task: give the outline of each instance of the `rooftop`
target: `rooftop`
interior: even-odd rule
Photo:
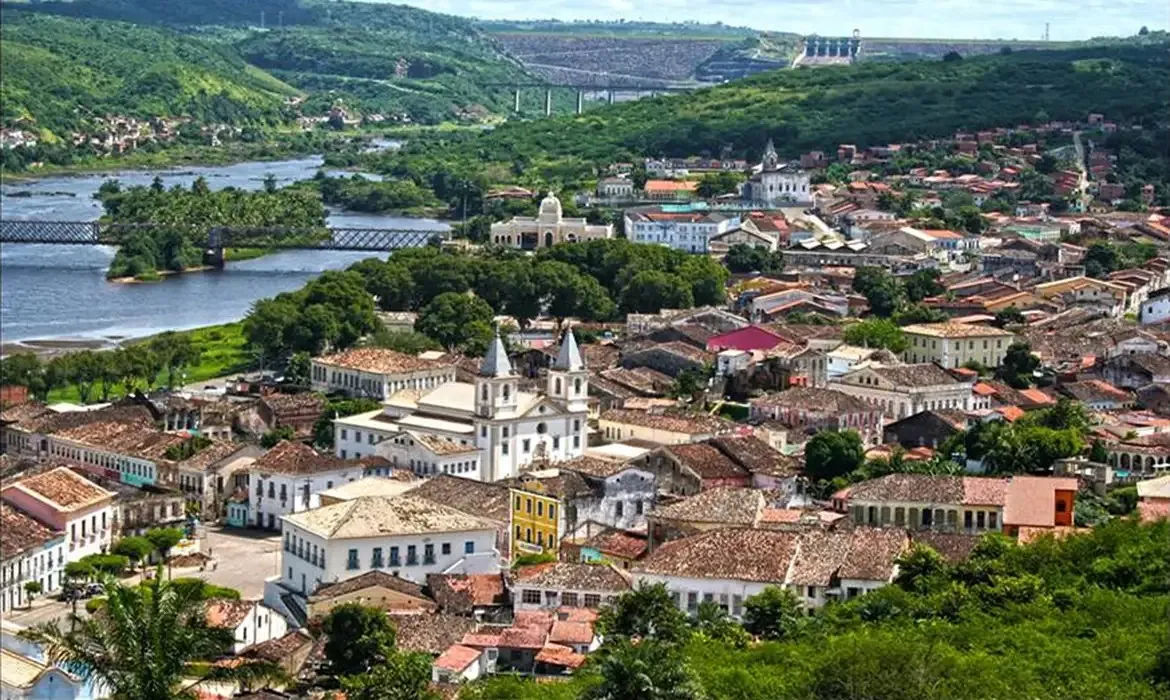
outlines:
[[[664,543],[633,568],[635,572],[694,578],[720,578],[771,583],[784,583],[789,567],[796,553],[800,535],[790,532],[749,529],[725,529],[707,532],[691,537]]]
[[[239,625],[255,607],[256,603],[252,601],[229,599],[224,598],[206,601],[205,608],[208,626],[233,629]]]
[[[363,538],[385,536],[435,534],[445,532],[460,532],[495,528],[494,524],[455,509],[412,495],[405,495],[396,497],[368,496],[286,516],[284,521],[328,539]]]
[[[780,477],[793,476],[801,471],[796,460],[773,448],[767,443],[754,436],[734,437],[730,435],[711,439],[709,443],[725,454],[752,474],[761,474]]]
[[[12,490],[22,491],[41,501],[46,502],[59,510],[72,511],[113,498],[115,494],[82,477],[70,469],[62,466],[18,481],[5,488],[5,492]]]
[[[900,386],[921,387],[955,384],[959,381],[937,364],[931,363],[923,363],[892,366],[872,366],[867,369],[880,377]]]
[[[320,497],[346,501],[365,496],[398,496],[417,487],[422,482],[414,481],[404,481],[381,476],[371,476],[342,484],[331,489],[321,492]]]
[[[681,415],[677,414],[652,414],[647,412],[621,409],[610,409],[600,415],[599,420],[632,425],[669,432],[689,434],[717,434],[730,432],[735,425],[727,421],[704,414]]]
[[[1011,332],[991,326],[984,326],[951,322],[938,323],[914,324],[902,327],[903,333],[949,339],[964,338],[974,338],[995,337],[1010,338],[1014,336]]]
[[[857,483],[844,490],[850,500],[862,502],[900,502],[969,505],[1004,505],[1009,478],[950,476],[896,473]]]
[[[346,465],[345,461],[332,455],[321,453],[301,442],[284,440],[276,445],[252,464],[251,470],[267,473],[276,473],[292,475],[310,474],[343,469]]]
[[[411,496],[421,498],[493,521],[507,523],[511,518],[510,491],[508,487],[500,484],[483,482],[451,475],[437,475],[422,483],[411,492]]]
[[[784,391],[771,393],[759,398],[751,399],[751,403],[756,403],[837,415],[880,411],[872,405],[861,399],[833,389],[805,387],[794,387]]]
[[[403,651],[422,652],[437,656],[453,644],[457,643],[467,635],[474,632],[478,625],[474,618],[467,616],[438,613],[434,614],[413,614],[391,615],[396,631],[396,647]]]
[[[312,595],[309,600],[313,602],[329,600],[371,587],[380,587],[395,591],[414,598],[430,599],[425,593],[422,586],[384,571],[371,571],[334,583],[327,583],[319,587]]]
[[[730,525],[751,526],[755,524],[766,504],[766,500],[762,491],[748,488],[722,487],[707,490],[678,502],[655,508],[650,515],[657,520],[668,520],[680,522],[716,523]]]
[[[560,562],[552,562],[521,568],[514,573],[515,586],[522,586],[561,590],[606,591],[623,592],[630,589],[631,585],[625,575],[610,565]]]
[[[504,605],[507,601],[503,577],[497,574],[427,574],[427,586],[431,593],[444,611],[461,614],[470,614],[476,607],[492,607]]]
[[[440,369],[452,367],[449,363],[426,359],[385,348],[360,348],[313,359],[314,362],[328,366],[377,374],[396,374]]]
[[[714,446],[704,443],[692,443],[688,444],[674,445],[661,448],[674,456],[679,463],[693,471],[702,479],[735,479],[749,476],[748,471]]]
[[[25,552],[62,536],[62,533],[52,530],[29,515],[5,502],[0,502],[0,561],[7,561]]]

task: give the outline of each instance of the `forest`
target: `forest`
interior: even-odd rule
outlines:
[[[757,159],[769,137],[784,156],[793,157],[810,150],[834,151],[841,142],[864,146],[953,134],[956,130],[1033,123],[1039,119],[1079,120],[1091,112],[1102,112],[1118,123],[1146,123],[1170,109],[1170,68],[1164,60],[1165,45],[1096,47],[1006,54],[951,61],[932,60],[892,64],[881,63],[774,72],[683,95],[645,99],[571,117],[507,123],[482,134],[436,134],[413,140],[397,153],[370,156],[363,165],[402,177],[412,177],[422,186],[436,172],[458,173],[469,178],[497,179],[500,171],[522,183],[560,184],[564,190],[591,178],[610,163],[650,156],[727,155]]]

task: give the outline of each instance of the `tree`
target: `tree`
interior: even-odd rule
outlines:
[[[287,382],[298,385],[305,386],[310,385],[311,361],[311,356],[306,352],[301,351],[293,354],[290,358],[285,370],[284,377]]]
[[[943,56],[942,60],[949,63],[962,61],[963,59],[962,55],[958,52],[953,50],[948,52]]]
[[[341,686],[348,700],[438,700],[439,696],[430,689],[432,658],[426,653],[407,653],[399,651],[391,651],[382,662],[367,672],[359,675],[342,677]]]
[[[686,616],[672,599],[664,584],[654,584],[640,583],[638,587],[620,596],[612,603],[603,608],[598,619],[598,627],[607,637],[651,639],[671,644],[684,642],[688,636],[688,628]]]
[[[1003,328],[1009,325],[1023,324],[1027,321],[1021,310],[1011,304],[1010,306],[997,312],[993,321],[993,325],[999,328]]]
[[[690,308],[694,306],[694,297],[691,289],[681,278],[661,270],[644,270],[634,275],[622,292],[621,305],[626,311],[636,313],[658,313],[664,308]]]
[[[31,608],[34,598],[41,593],[43,590],[42,584],[38,581],[32,580],[26,582],[24,585],[24,590],[27,597],[29,607]]]
[[[861,266],[856,268],[852,286],[853,290],[865,296],[869,304],[871,314],[880,317],[889,317],[902,306],[904,294],[901,284],[886,269],[870,266]]]
[[[600,661],[596,666],[601,683],[586,691],[582,697],[586,700],[697,700],[705,695],[682,654],[672,646],[655,639],[631,640],[623,639],[607,645],[599,654]]]
[[[695,630],[709,639],[737,648],[744,648],[751,640],[743,627],[734,621],[723,607],[712,601],[703,601],[699,605],[691,622]]]
[[[1109,463],[1109,453],[1103,441],[1099,439],[1095,439],[1092,443],[1088,457],[1090,461],[1101,463]]]
[[[685,282],[691,284],[692,302],[696,306],[721,305],[726,301],[726,286],[729,276],[728,270],[709,256],[690,256],[677,268],[677,275]]]
[[[1123,261],[1118,249],[1112,244],[1108,242],[1098,241],[1089,245],[1083,258],[1083,263],[1086,275],[1095,278],[1103,278],[1122,267]]]
[[[80,400],[83,404],[88,403],[94,384],[102,378],[102,359],[97,352],[86,350],[74,354],[73,353],[69,381],[77,386]]]
[[[324,651],[331,673],[337,675],[352,675],[361,674],[382,663],[394,652],[396,637],[395,630],[385,612],[379,608],[353,603],[345,603],[333,608],[323,621],[322,629],[327,638]]]
[[[284,425],[268,431],[261,437],[260,443],[263,448],[270,449],[274,447],[282,441],[291,440],[295,437],[294,429],[288,425]]]
[[[844,341],[851,345],[873,348],[883,348],[897,354],[903,352],[907,346],[907,342],[901,329],[891,320],[878,318],[854,323],[845,328]]]
[[[749,597],[744,603],[744,627],[749,633],[768,640],[776,640],[789,639],[798,633],[804,621],[805,615],[802,604],[789,590],[770,585],[757,595]]]
[[[438,350],[442,347],[433,339],[420,333],[412,331],[389,331],[384,329],[377,332],[370,341],[370,345],[395,350],[406,354],[417,355],[425,351]]]
[[[857,432],[852,430],[841,431],[829,430],[821,430],[806,443],[805,454],[806,464],[804,473],[817,480],[828,480],[851,473],[863,463],[865,449],[863,443]]]
[[[674,383],[670,390],[670,395],[676,398],[690,399],[703,392],[707,384],[707,375],[700,371],[692,369],[686,369],[679,374],[675,379]]]
[[[492,308],[480,298],[463,293],[447,292],[436,297],[420,311],[415,324],[415,330],[434,339],[448,349],[453,350],[460,348],[477,336],[489,332],[494,315]]]
[[[13,385],[27,387],[32,393],[37,393],[37,387],[41,380],[42,368],[41,363],[37,356],[30,352],[20,352],[0,359],[0,385]]]
[[[48,658],[84,680],[100,686],[109,697],[125,700],[171,700],[175,698],[194,698],[196,689],[206,683],[237,682],[246,686],[259,682],[286,682],[287,678],[277,665],[268,662],[250,661],[231,666],[215,666],[196,681],[191,664],[217,659],[235,642],[233,630],[209,626],[202,601],[183,596],[169,583],[157,578],[140,586],[125,586],[111,579],[104,580],[106,601],[102,613],[82,620],[74,617],[75,631],[63,632],[55,622],[23,631],[22,636],[43,647]]]
[[[941,274],[937,269],[931,268],[917,270],[902,281],[906,297],[910,302],[917,303],[928,297],[936,296],[945,292],[945,288],[940,281]]]
[[[920,592],[924,592],[931,577],[944,570],[946,563],[945,559],[934,549],[927,545],[919,543],[913,546],[896,560],[900,571],[894,582],[905,590]]]
[[[169,331],[161,334],[150,341],[148,345],[158,364],[167,370],[167,388],[172,388],[176,386],[176,377],[180,375],[185,367],[198,362],[200,354],[189,335]]]
[[[171,574],[170,563],[170,551],[184,539],[184,534],[181,529],[173,527],[166,527],[164,528],[153,528],[147,531],[144,536],[154,547],[168,567],[168,578]]]
[[[709,173],[702,176],[696,188],[696,194],[703,199],[712,199],[724,194],[731,194],[736,193],[743,178],[737,173],[728,171],[721,171],[717,173]]]
[[[996,376],[1014,388],[1021,389],[1028,388],[1032,383],[1033,374],[1040,365],[1039,359],[1033,355],[1029,344],[1023,341],[1012,343],[1006,350]]]
[[[110,549],[111,553],[124,556],[131,562],[142,565],[144,569],[152,553],[156,551],[155,545],[147,538],[140,536],[129,536],[121,539]]]

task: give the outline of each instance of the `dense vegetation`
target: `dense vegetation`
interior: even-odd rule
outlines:
[[[297,352],[319,353],[326,348],[345,348],[380,331],[374,307],[390,311],[418,311],[416,330],[444,347],[478,353],[490,337],[493,315],[511,315],[522,327],[542,313],[560,319],[575,317],[591,321],[611,321],[621,312],[647,312],[721,302],[728,272],[713,260],[657,246],[628,243],[624,238],[560,245],[531,256],[511,250],[490,249],[477,253],[450,252],[431,247],[396,251],[388,260],[366,259],[341,272],[328,272],[299,290],[256,303],[245,322],[245,332],[253,346],[268,358],[285,359]]]
[[[458,173],[466,177],[571,184],[586,181],[610,163],[650,155],[733,154],[756,158],[769,137],[787,157],[815,149],[830,151],[843,141],[863,146],[952,134],[955,130],[1010,125],[1044,119],[1082,119],[1091,111],[1102,112],[1121,123],[1150,121],[1170,107],[1166,86],[1170,78],[1163,47],[1100,47],[1059,51],[1021,52],[949,62],[929,61],[894,64],[871,64],[769,73],[684,95],[645,99],[578,116],[505,124],[483,134],[438,134],[413,140],[399,152],[368,157],[368,165],[424,185],[437,172]]]
[[[122,231],[120,246],[107,272],[107,277],[150,277],[159,270],[179,271],[201,264],[203,247],[207,244],[209,230],[217,226],[229,226],[235,229],[262,229],[272,227],[303,229],[308,236],[325,235],[325,210],[317,194],[302,188],[277,189],[271,180],[262,191],[253,192],[229,188],[212,192],[203,178],[198,178],[188,190],[177,185],[167,191],[159,178],[150,186],[136,186],[124,190],[116,180],[105,181],[97,194],[104,207],[104,220],[116,224],[153,224],[149,229],[139,230],[129,227]],[[264,237],[255,238],[255,245],[263,245]]]
[[[190,117],[198,122],[242,124],[274,124],[288,118],[282,102],[298,91],[248,64],[231,48],[165,31],[119,23],[57,17],[14,9],[6,4],[0,34],[0,71],[5,77],[0,89],[3,125],[35,130],[42,141],[52,144],[70,139],[70,130],[80,129],[96,117],[122,115],[141,118],[162,117]]]
[[[1115,520],[1087,534],[1057,540],[1047,537],[1021,547],[998,535],[985,536],[967,562],[949,563],[930,547],[918,546],[902,556],[900,576],[893,585],[844,603],[832,603],[812,618],[800,615],[791,594],[771,588],[748,602],[748,630],[762,639],[752,644],[742,628],[713,604],[705,604],[694,618],[685,621],[664,590],[649,587],[626,595],[601,620],[609,635],[585,670],[561,685],[504,677],[480,682],[469,691],[475,700],[565,700],[583,698],[670,698],[676,700],[750,698],[817,700],[864,698],[875,700],[982,698],[986,699],[1096,697],[1154,700],[1170,692],[1170,522],[1145,527],[1132,520]]]

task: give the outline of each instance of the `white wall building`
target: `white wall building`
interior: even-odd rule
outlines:
[[[872,364],[839,377],[829,382],[829,388],[863,399],[881,407],[886,417],[897,420],[926,410],[945,409],[972,410],[972,393],[974,382],[962,382],[934,363],[918,364],[885,366],[877,364]]]
[[[514,216],[510,221],[491,224],[490,240],[497,245],[528,250],[551,247],[557,244],[599,239],[613,238],[613,225],[598,225],[588,224],[584,218],[564,218],[560,200],[551,192],[541,201],[537,218]]]
[[[627,210],[624,215],[626,238],[637,243],[662,245],[689,253],[709,253],[711,239],[740,227],[740,216],[714,212],[668,212],[659,206]]]
[[[402,431],[379,442],[376,448],[376,454],[388,460],[393,468],[408,469],[422,477],[440,474],[452,474],[471,479],[481,480],[480,460],[481,450],[473,445],[448,438],[415,431]]]
[[[327,454],[321,454],[300,442],[282,441],[248,467],[249,480],[249,523],[255,526],[275,530],[283,516],[310,510],[319,506],[319,493],[361,478],[366,475],[364,466],[356,461],[344,461]]]
[[[1139,312],[1140,324],[1146,325],[1163,323],[1170,319],[1170,287],[1150,293],[1141,305]]]
[[[429,390],[455,379],[455,368],[453,364],[424,359],[385,348],[360,348],[313,359],[311,363],[311,381],[313,390],[321,393],[342,392],[350,396],[371,398],[384,402],[393,394],[404,389]]]
[[[11,505],[0,501],[0,613],[8,613],[28,604],[28,594],[24,588],[29,581],[37,581],[43,590],[37,596],[53,594],[60,590],[64,569],[64,534],[45,525]]]
[[[512,477],[534,462],[553,463],[580,456],[587,442],[588,372],[572,332],[566,332],[557,358],[549,370],[545,393],[520,392],[518,375],[513,369],[498,333],[482,362],[474,383],[449,382],[421,395],[404,393],[391,397],[383,410],[334,420],[336,455],[351,458],[375,453],[400,460],[423,459],[436,464],[467,462],[471,457],[455,457],[463,445],[479,449],[479,478],[484,481],[494,481]],[[451,453],[445,461],[435,457],[411,456],[407,450],[419,445],[385,445],[385,441],[406,432],[449,440]]]
[[[283,616],[260,602],[251,600],[215,599],[207,602],[206,609],[208,626],[230,629],[233,633],[232,654],[239,654],[251,646],[284,636],[288,630],[287,622]]]
[[[89,555],[105,552],[110,546],[114,523],[113,505],[115,494],[80,476],[67,467],[59,467],[9,484],[0,493],[0,499],[17,508],[53,530],[63,533],[63,548],[66,563],[79,560]]]
[[[24,627],[6,618],[0,620],[0,697],[4,700],[32,699],[39,700],[89,700],[103,696],[94,692],[94,683],[88,683],[58,667],[50,664],[44,651],[41,647],[20,637]]]
[[[747,201],[771,207],[783,205],[803,205],[812,203],[812,191],[810,185],[810,176],[808,172],[792,164],[782,164],[770,138],[758,170],[743,185],[742,198]]]
[[[381,570],[422,585],[431,573],[497,573],[500,567],[500,554],[495,546],[497,534],[495,525],[452,508],[406,494],[395,497],[370,496],[342,502],[285,517],[282,522],[283,546],[279,584],[286,589],[307,597],[322,583],[335,583],[370,571]]]

